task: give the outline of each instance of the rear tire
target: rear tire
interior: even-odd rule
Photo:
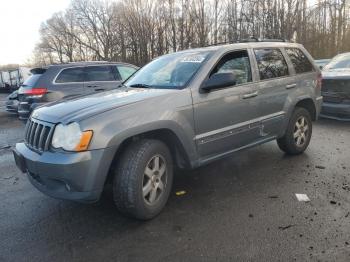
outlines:
[[[308,146],[310,142],[312,134],[312,122],[310,113],[304,108],[297,107],[294,111],[289,122],[285,135],[277,140],[278,145],[281,150],[288,154],[292,155],[296,155],[300,154],[304,152]]]
[[[113,185],[113,195],[114,201],[119,211],[127,216],[143,220],[147,220],[152,218],[159,214],[165,205],[170,194],[173,178],[173,163],[171,154],[167,146],[161,141],[149,139],[144,139],[131,144],[122,155],[120,159],[115,173]]]

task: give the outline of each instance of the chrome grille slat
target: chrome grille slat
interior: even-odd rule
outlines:
[[[43,126],[42,130],[40,134],[38,148],[39,150],[43,150],[44,149],[43,144],[44,139],[45,135],[45,132],[46,134],[48,128],[47,126]]]
[[[43,125],[39,124],[38,124],[36,128],[34,137],[33,142],[34,148],[39,148],[39,144],[38,146],[39,140],[39,135],[41,132]]]
[[[35,132],[37,125],[37,123],[34,123],[31,130],[29,141],[30,144],[33,145],[33,141]]]
[[[29,119],[26,127],[25,136],[25,141],[28,146],[29,147],[33,150],[39,152],[47,151],[49,149],[54,128],[54,125],[50,123],[34,119]]]
[[[50,145],[51,139],[53,135],[54,128],[51,128],[47,137],[45,144],[44,151],[47,151],[48,150]]]
[[[30,126],[32,122],[31,121],[27,121],[25,129],[25,134],[24,132],[25,136],[25,141],[29,140],[28,139],[28,131],[30,128]]]
[[[34,122],[30,122],[28,128],[26,137],[26,141],[29,142],[30,134],[32,129],[33,123]]]

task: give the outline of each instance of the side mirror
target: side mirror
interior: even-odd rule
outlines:
[[[209,92],[212,90],[226,87],[235,85],[236,83],[236,79],[234,74],[232,73],[214,73],[209,79],[205,80],[200,88],[200,91],[203,92]]]

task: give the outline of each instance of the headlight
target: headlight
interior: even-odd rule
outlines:
[[[87,131],[81,131],[79,124],[75,122],[67,125],[60,124],[56,126],[52,140],[52,146],[55,148],[62,148],[68,151],[82,151],[87,150],[92,137],[93,132],[91,130]]]

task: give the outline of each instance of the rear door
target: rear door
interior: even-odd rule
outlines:
[[[51,100],[56,100],[67,97],[86,94],[86,91],[84,87],[84,67],[73,67],[61,69],[53,81],[53,85],[49,89],[49,91],[54,98]]]
[[[297,86],[295,79],[280,48],[255,48],[253,51],[258,74],[260,81],[255,87],[256,90],[259,94],[255,102],[255,106],[261,122],[260,140],[276,136],[281,130],[286,113],[284,109],[289,90]]]
[[[115,88],[121,83],[121,79],[118,73],[117,74],[112,65],[96,65],[94,66],[86,66],[85,71],[85,84],[86,90],[88,93],[92,93],[100,91],[103,91]]]
[[[299,48],[293,47],[290,48],[285,48],[285,51],[294,69],[295,75],[295,81],[297,85],[298,88],[310,88],[313,90],[315,90],[318,73],[309,59],[303,51]]]

